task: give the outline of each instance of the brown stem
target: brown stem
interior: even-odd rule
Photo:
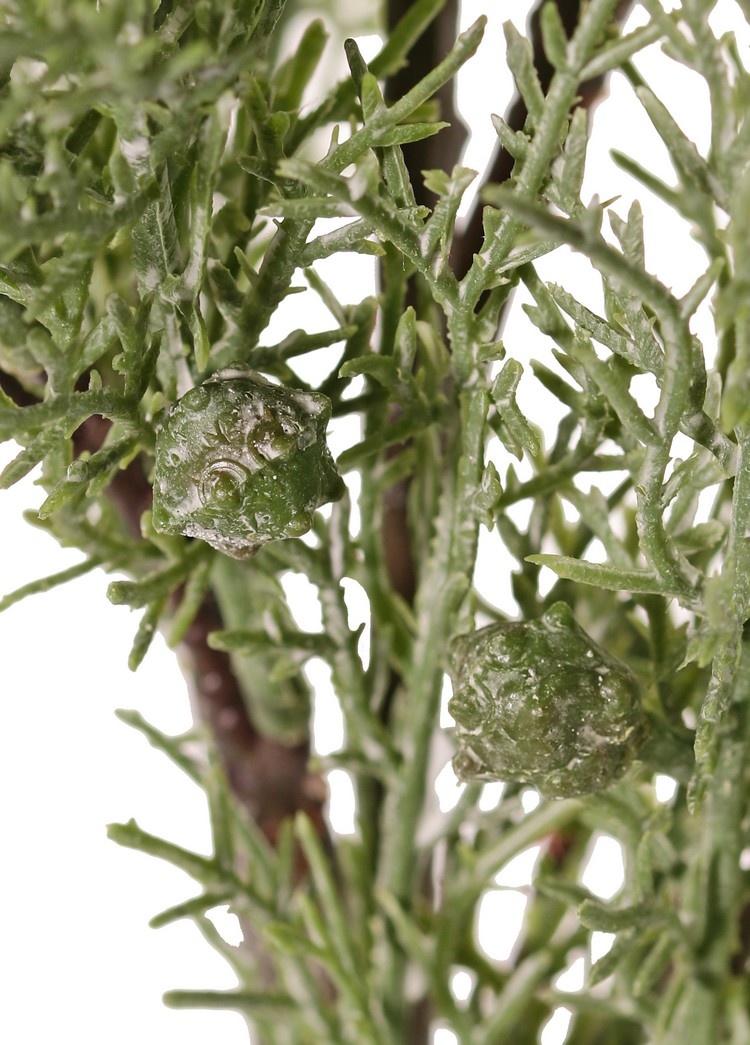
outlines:
[[[221,628],[221,618],[214,597],[209,593],[185,638],[184,647],[187,673],[192,685],[192,700],[199,717],[209,728],[232,791],[272,843],[276,840],[282,821],[302,810],[310,817],[323,837],[327,834],[321,810],[327,791],[322,780],[308,771],[309,746],[307,742],[286,746],[259,733],[249,719],[238,683],[232,671],[228,654],[210,648],[207,641],[209,633]]]
[[[15,377],[8,373],[0,371],[0,389],[18,406],[24,407],[33,405],[39,401],[39,397],[35,396],[26,389]]]
[[[197,716],[209,729],[219,759],[233,792],[272,843],[277,838],[282,822],[302,810],[308,814],[323,838],[328,836],[322,812],[326,791],[322,778],[308,772],[309,745],[305,742],[289,747],[259,733],[250,719],[227,654],[210,648],[207,639],[210,632],[221,628],[222,624],[214,597],[210,592],[204,600],[186,636],[181,650],[183,666],[191,684],[191,696]],[[139,537],[141,515],[151,506],[152,490],[140,456],[114,475],[107,492],[131,536]],[[94,414],[77,428],[72,437],[74,454],[93,453],[102,446],[111,426],[110,420]],[[11,375],[0,371],[0,388],[19,406],[30,406],[40,401]]]
[[[308,771],[309,745],[306,741],[292,746],[286,746],[260,733],[251,721],[228,654],[208,646],[208,635],[223,626],[214,595],[209,592],[204,599],[180,647],[181,668],[188,680],[194,717],[208,729],[212,745],[232,792],[272,845],[276,844],[283,822],[301,811],[308,815],[321,838],[328,842],[328,830],[323,815],[323,807],[327,794],[323,778]],[[152,491],[140,457],[116,474],[108,488],[108,492],[132,536],[139,536],[141,514],[151,505]],[[253,924],[242,918],[244,949],[253,959],[260,987],[271,990],[276,987],[274,966],[263,939]],[[111,423],[100,416],[91,416],[73,435],[75,452],[94,451],[101,446]],[[301,854],[297,849],[295,869],[298,879],[304,877],[307,869]],[[321,980],[321,990],[328,990],[330,986]]]

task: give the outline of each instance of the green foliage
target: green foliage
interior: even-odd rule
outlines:
[[[508,183],[482,186],[484,235],[464,276],[451,266],[460,201],[477,175],[463,166],[421,172],[435,203],[424,206],[401,147],[445,132],[434,99],[479,48],[485,21],[480,18],[415,86],[391,103],[382,88],[444,5],[438,0],[414,2],[369,66],[352,40],[345,45],[350,77],[312,88],[329,51],[325,22],[313,18],[291,48],[281,0],[227,0],[223,3],[53,0],[8,3],[0,53],[0,434],[20,447],[0,478],[6,489],[40,466],[46,501],[30,521],[86,555],[83,563],[5,595],[0,609],[99,567],[126,575],[109,586],[110,601],[144,610],[128,663],[137,668],[158,628],[180,645],[209,601],[217,612],[205,648],[227,658],[254,732],[286,750],[310,741],[311,688],[301,668],[313,656],[327,662],[347,730],[344,750],[311,768],[344,767],[355,782],[357,833],[344,839],[301,811],[268,838],[226,779],[219,734],[199,734],[207,757],[194,757],[196,735],[167,738],[134,714],[121,715],[207,792],[215,851],[204,857],[128,823],[109,827],[114,841],[169,861],[195,878],[201,892],[155,917],[154,926],[191,918],[238,974],[237,991],[170,991],[167,1005],[238,1009],[263,1042],[407,1043],[419,1011],[451,1028],[466,1045],[532,1042],[560,1003],[574,1011],[569,1042],[747,1041],[747,879],[740,861],[748,815],[750,532],[748,76],[733,38],[713,36],[706,3],[689,0],[671,13],[647,0],[648,24],[622,36],[614,23],[615,0],[589,0],[569,38],[553,3],[543,7],[540,35],[555,75],[544,90],[529,42],[509,24],[506,56],[529,114],[522,129],[492,117],[499,141],[515,162]],[[620,68],[671,158],[675,183],[664,185],[637,156],[614,158],[686,221],[707,255],[705,270],[681,299],[647,269],[641,207],[620,218],[607,204],[582,199],[588,120],[575,106],[585,80]],[[523,671],[545,670],[545,729],[534,733],[526,688],[503,676],[522,712],[524,765],[483,757],[482,775],[510,779],[494,809],[470,783],[448,813],[433,809],[442,687],[452,638],[471,635],[471,672],[457,674],[456,719],[475,753],[488,743],[485,653],[499,663],[508,650],[483,648],[487,635],[513,636]],[[285,518],[252,541],[253,560],[235,562],[239,500],[223,451],[236,445],[229,383],[240,396],[315,405],[318,424],[292,447],[277,431],[268,457],[289,456],[292,474],[279,501],[265,472],[260,497]],[[506,964],[489,960],[475,934],[480,903],[500,869],[534,843],[543,846],[515,954]],[[699,150],[631,62],[655,40],[705,81],[712,111],[711,146]],[[192,528],[165,502],[195,493],[165,462],[186,445],[180,419],[191,404],[218,436],[224,469],[212,485],[211,521]],[[510,578],[520,620],[511,622],[475,589],[480,524],[517,564]],[[501,316],[519,283],[532,296],[525,316],[553,347],[554,368],[535,358],[527,370],[497,338]],[[601,278],[602,308],[585,307],[567,287],[544,282],[536,262],[563,243],[584,254]],[[379,258],[379,295],[345,306],[325,283],[315,263],[350,252]],[[603,830],[621,843],[627,873],[619,896],[604,904],[580,882],[591,845]],[[302,275],[334,317],[331,330],[263,337]],[[602,765],[546,791],[559,796],[525,812],[519,779],[545,784],[551,747],[575,760],[589,729]],[[359,532],[348,492],[324,513],[314,511],[343,492],[322,438],[330,407],[334,418],[358,417],[362,434],[335,464],[358,479]],[[394,581],[383,539],[396,490],[403,500],[415,598]],[[316,634],[298,628],[280,578],[302,572],[315,588],[324,627]],[[563,994],[553,983],[600,931],[616,934],[612,950],[587,969],[587,990]],[[613,675],[632,744],[598,706],[590,666]],[[249,946],[228,948],[206,916],[217,903],[229,903],[248,929]],[[528,388],[554,396],[563,413],[550,447],[522,394]],[[369,598],[369,661],[360,656],[361,629],[350,626],[345,588],[356,580]],[[718,350],[714,361],[689,324],[710,296]],[[668,804],[655,799],[654,774],[672,775],[678,788]],[[653,380],[659,399],[650,417],[636,391],[641,377]],[[456,969],[469,970],[473,987],[465,1004],[449,987]],[[324,347],[314,382],[302,380],[294,365]],[[563,645],[534,639],[564,613]],[[596,484],[610,471],[622,474],[608,496]],[[508,720],[500,716],[493,742],[508,746]],[[709,486],[717,489],[705,518],[697,513]]]

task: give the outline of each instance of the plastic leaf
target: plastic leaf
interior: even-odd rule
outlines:
[[[526,556],[526,561],[541,566],[547,566],[560,577],[614,591],[629,591],[632,593],[674,595],[678,592],[671,592],[663,581],[650,571],[641,569],[622,569],[610,564],[592,563],[566,556],[550,554],[535,554]]]
[[[131,671],[136,671],[142,662],[156,634],[160,620],[166,605],[166,599],[160,599],[148,605],[141,618],[128,658],[128,666]]]
[[[245,1012],[255,1017],[276,1016],[298,1010],[298,1002],[290,995],[265,991],[233,990],[226,991],[216,990],[172,990],[164,992],[163,1003],[170,1009],[197,1009]]]
[[[28,583],[1,598],[0,603],[0,613],[16,603],[29,596],[51,590],[56,587],[84,575],[101,564],[102,560],[98,558],[89,558],[62,571]]]
[[[501,423],[500,436],[507,448],[519,458],[522,456],[521,450],[525,448],[532,457],[538,456],[541,450],[538,436],[521,412],[516,403],[515,394],[522,375],[522,365],[513,359],[508,359],[495,380],[491,390],[492,398],[496,405]]]
[[[274,78],[275,102],[280,109],[295,110],[300,107],[305,89],[311,80],[322,56],[328,37],[323,19],[314,19],[305,29],[301,36],[292,56],[280,66]]]
[[[56,447],[64,442],[69,434],[68,425],[64,423],[42,429],[19,453],[14,459],[7,464],[0,475],[0,489],[8,489],[27,475]]]
[[[555,3],[547,2],[542,6],[540,18],[540,25],[544,50],[552,66],[556,69],[564,69],[567,64],[567,50],[568,42],[558,7]]]
[[[490,531],[494,525],[494,512],[502,495],[502,487],[499,475],[494,463],[490,461],[486,466],[482,476],[481,484],[475,496],[474,501],[475,510],[479,519]]]
[[[635,399],[631,395],[622,376],[616,374],[614,368],[599,360],[588,341],[581,337],[576,337],[570,348],[571,352],[583,366],[587,374],[595,383],[609,402],[625,428],[637,439],[648,445],[659,445],[661,438],[652,421],[644,415]]]
[[[636,87],[636,93],[667,148],[684,184],[691,192],[702,191],[726,209],[727,203],[723,187],[706,162],[700,155],[694,143],[686,136],[667,109],[647,86]]]
[[[507,61],[519,91],[524,100],[532,123],[538,124],[541,118],[544,106],[544,96],[534,64],[533,53],[529,40],[520,34],[512,22],[506,22],[503,27],[507,46]]]
[[[513,131],[502,117],[492,113],[491,119],[501,145],[515,160],[523,162],[528,151],[530,140],[528,136],[521,131]]]
[[[209,886],[234,884],[233,875],[225,871],[214,859],[205,857],[150,834],[139,827],[135,820],[131,819],[125,823],[114,823],[107,826],[108,837],[119,845],[141,851],[169,862],[200,882]]]
[[[585,899],[578,908],[578,914],[582,924],[591,930],[610,933],[616,933],[627,929],[636,928],[642,924],[648,915],[648,908],[641,905],[623,908],[615,908],[607,906],[593,899]]]

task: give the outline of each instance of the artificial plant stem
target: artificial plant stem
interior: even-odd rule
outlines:
[[[750,559],[747,542],[750,525],[750,426],[744,425],[737,428],[739,447],[739,461],[734,483],[732,521],[727,552],[727,564],[731,570],[733,605],[735,618],[739,627],[746,622],[750,605]]]
[[[481,854],[465,878],[459,884],[460,893],[475,894],[487,885],[496,869],[503,866],[518,853],[538,840],[570,824],[581,811],[581,802],[576,799],[565,799],[541,805],[525,816],[520,823],[488,846]]]
[[[331,660],[334,685],[345,713],[348,726],[348,742],[352,750],[365,758],[377,762],[382,768],[391,767],[389,739],[381,724],[372,713],[369,703],[365,674],[357,649],[357,634],[350,629],[348,623],[348,613],[341,584],[334,584],[328,589],[321,586],[319,596],[326,633],[334,640],[336,651]]]
[[[390,744],[382,723],[376,716],[371,705],[364,670],[357,649],[357,635],[350,630],[344,595],[339,579],[333,580],[331,586],[318,588],[325,630],[336,642],[336,651],[331,661],[333,684],[346,718],[347,728],[347,749],[362,759],[363,764],[373,764],[393,770]],[[354,779],[363,862],[368,874],[374,874],[377,849],[377,818],[380,790],[380,784],[374,773],[359,772]],[[365,899],[370,906],[371,895]]]
[[[563,966],[567,954],[572,951],[580,935],[580,929],[565,926],[547,946],[529,955],[517,965],[498,997],[495,1009],[475,1031],[471,1045],[495,1045],[499,1042],[517,1042],[527,1045],[538,1041],[539,1027],[529,1028],[528,1024],[538,1005],[538,989],[545,979]],[[537,1016],[540,1024],[544,1018],[544,1010]]]
[[[735,682],[736,713],[727,715],[726,731],[722,730],[719,755],[710,786],[703,823],[704,834],[703,855],[706,865],[705,892],[702,905],[705,933],[698,956],[699,970],[706,969],[716,984],[722,983],[729,971],[729,962],[737,943],[743,874],[739,863],[745,836],[742,826],[747,793],[748,733],[750,690],[750,655],[745,647]]]
[[[697,767],[692,786],[691,802],[700,806],[708,781],[708,772],[714,770],[717,758],[721,757],[721,727],[716,728],[736,697],[737,676],[743,654],[743,630],[750,607],[750,563],[747,551],[747,536],[750,525],[750,442],[746,425],[737,429],[739,444],[739,461],[733,487],[732,516],[723,569],[720,579],[712,579],[710,584],[719,586],[720,596],[706,599],[708,618],[716,634],[716,647],[713,657],[711,678],[703,701],[694,745]]]
[[[740,858],[745,839],[744,821],[748,797],[748,745],[750,741],[750,651],[744,642],[741,660],[734,679],[734,703],[718,729],[716,763],[701,811],[699,847],[686,880],[684,906],[693,946],[684,969],[680,992],[673,1010],[662,1014],[660,1023],[666,1027],[662,1041],[667,1045],[677,1045],[681,1041],[723,1041],[727,1032],[726,999],[732,983],[732,963],[738,947],[742,910],[747,898]]]
[[[445,483],[430,556],[426,564],[416,598],[417,633],[409,670],[404,679],[405,698],[400,706],[396,726],[404,766],[398,788],[393,786],[386,799],[383,815],[382,847],[379,880],[382,887],[408,909],[420,865],[417,842],[419,820],[423,812],[427,780],[427,764],[439,706],[447,641],[453,632],[455,616],[469,585],[478,529],[469,498],[478,487],[483,466],[485,424],[490,403],[487,389],[463,393],[460,398],[460,426],[450,436],[451,447],[445,462]],[[392,948],[386,974],[386,996],[393,1001],[401,993],[404,956]]]

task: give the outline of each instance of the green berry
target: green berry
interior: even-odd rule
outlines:
[[[576,622],[568,605],[556,603],[539,620],[495,624],[455,639],[451,646],[453,695],[448,707],[457,724],[458,749],[453,764],[459,779],[508,780],[528,782],[550,799],[593,793],[609,786],[625,772],[645,738],[646,730],[637,680],[628,667],[596,644]]]
[[[326,443],[326,428],[332,405],[322,394],[271,384],[258,373],[239,366],[220,371],[203,384],[192,389],[169,409],[156,439],[153,495],[153,526],[159,533],[197,537],[224,553],[239,559],[249,558],[266,542],[302,535],[310,529],[316,508],[341,496],[344,488]]]

